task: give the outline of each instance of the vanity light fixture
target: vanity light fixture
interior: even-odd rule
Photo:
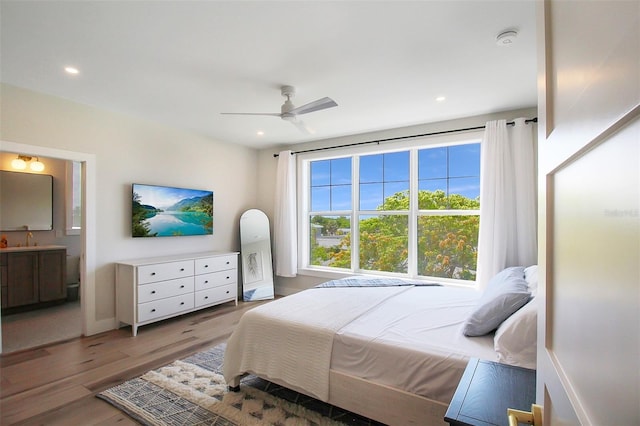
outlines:
[[[45,168],[44,164],[41,162],[40,162],[38,157],[36,157],[36,160],[32,162],[31,161],[30,167],[32,171],[40,172],[44,170]]]
[[[13,168],[18,170],[22,170],[26,169],[27,162],[31,162],[29,166],[32,171],[40,172],[45,169],[45,165],[41,162],[40,162],[38,157],[35,157],[35,160],[33,162],[34,157],[23,155],[18,155],[16,159],[12,160],[11,164]]]

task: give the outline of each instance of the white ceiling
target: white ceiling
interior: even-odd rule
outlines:
[[[472,1],[48,1],[0,1],[1,36],[1,82],[197,132],[220,141],[262,148],[458,118],[536,105],[535,0]],[[223,112],[279,112],[284,99],[280,94],[281,85],[294,85],[298,91],[293,103],[299,106],[328,95],[340,106],[300,116],[316,134],[304,135],[293,125],[276,117],[219,115]],[[497,47],[496,36],[507,28],[519,31],[517,41],[509,47]],[[69,76],[62,69],[71,64],[81,71],[77,76]],[[446,96],[444,103],[434,100],[439,96]]]

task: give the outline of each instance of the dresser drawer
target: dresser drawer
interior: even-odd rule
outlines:
[[[163,263],[139,266],[137,269],[137,276],[138,284],[142,284],[173,279],[190,276],[194,274],[194,261],[192,260]]]
[[[195,275],[195,290],[197,291],[220,286],[237,282],[237,270],[229,270],[227,271],[223,271],[200,275]]]
[[[237,255],[233,255],[225,256],[219,256],[207,258],[195,259],[195,274],[203,274],[218,271],[233,269],[237,268]]]
[[[237,295],[237,287],[236,283],[226,285],[212,288],[205,290],[200,291],[196,291],[195,296],[195,306],[198,307],[219,302],[228,300],[235,299]]]
[[[140,304],[138,306],[138,322],[143,322],[157,318],[172,315],[184,311],[190,310],[194,308],[194,295],[192,293],[173,297]]]
[[[154,283],[139,285],[137,290],[138,292],[137,299],[138,303],[144,303],[156,300],[188,293],[193,293],[194,289],[194,277],[188,277],[186,278],[182,278]]]

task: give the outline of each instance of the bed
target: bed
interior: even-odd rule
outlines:
[[[532,286],[526,279],[525,267],[506,274],[521,279],[516,289],[520,302],[514,304],[508,301],[510,313],[504,318],[495,318],[495,308],[486,315],[487,299],[496,299],[494,287],[504,287],[503,280],[496,284],[496,276],[483,294],[471,289],[450,287],[409,280],[356,277],[334,281],[258,306],[245,313],[228,341],[222,371],[230,387],[237,387],[243,375],[253,374],[286,387],[386,424],[444,424],[444,414],[469,359],[475,357],[531,367],[531,345],[535,355],[535,307],[532,301]],[[472,317],[479,312],[484,315],[473,337],[466,336]],[[516,330],[500,330],[510,322],[516,322]],[[498,304],[504,309],[504,291],[499,291]],[[496,336],[505,336],[505,345],[497,345]],[[523,321],[528,326],[527,333],[523,333]],[[510,341],[515,333],[517,345]],[[492,323],[499,320],[497,328]]]

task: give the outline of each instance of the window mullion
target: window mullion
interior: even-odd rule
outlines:
[[[359,172],[360,156],[354,155],[352,158],[352,223],[351,250],[351,267],[352,271],[357,271],[360,269],[359,260],[359,221],[360,207],[359,203],[360,193]]]
[[[416,277],[418,272],[417,267],[417,223],[418,201],[418,153],[417,149],[410,149],[410,172],[409,193],[410,199],[409,206],[408,229],[408,275],[412,277]]]

